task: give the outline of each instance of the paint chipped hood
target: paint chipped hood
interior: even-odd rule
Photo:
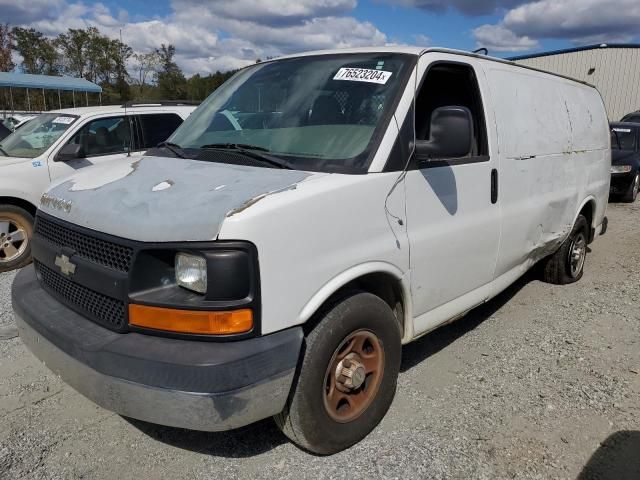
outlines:
[[[87,168],[46,191],[40,206],[42,211],[72,223],[104,233],[139,241],[204,241],[216,238],[225,219],[229,214],[247,207],[264,195],[293,188],[300,182],[316,174],[300,171],[233,165],[175,158],[146,156],[135,160],[126,157],[104,165]]]

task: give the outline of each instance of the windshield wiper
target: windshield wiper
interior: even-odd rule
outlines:
[[[215,143],[213,144],[207,144],[200,147],[200,149],[210,149],[231,150],[245,155],[253,159],[261,161],[282,169],[295,169],[289,162],[280,158],[265,154],[260,152],[271,152],[266,148],[247,144],[225,143]]]
[[[178,145],[174,143],[165,141],[165,142],[158,143],[157,148],[165,148],[171,152],[175,155],[180,158],[186,158],[186,157],[180,150],[183,148]]]

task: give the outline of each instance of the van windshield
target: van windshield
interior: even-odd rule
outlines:
[[[611,129],[611,149],[628,150],[634,150],[635,146],[635,133],[634,129],[630,128],[616,127]]]
[[[242,70],[218,89],[178,128],[168,141],[183,149],[206,149],[218,146],[240,145],[255,147],[273,157],[284,159],[292,168],[320,171],[349,171],[366,169],[388,122],[415,60],[413,55],[378,53],[311,56],[273,61],[255,65]],[[208,161],[216,157],[208,154]]]
[[[0,145],[0,154],[13,157],[35,158],[46,151],[70,126],[79,116],[62,113],[58,113],[52,112],[39,115],[5,138]]]

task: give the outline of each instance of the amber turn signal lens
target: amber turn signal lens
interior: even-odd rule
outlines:
[[[220,335],[245,333],[253,329],[253,319],[252,310],[246,309],[227,311],[206,311],[184,310],[155,307],[135,304],[129,304],[129,324],[140,327],[179,333]]]

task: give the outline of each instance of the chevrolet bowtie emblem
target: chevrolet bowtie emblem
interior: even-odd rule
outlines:
[[[76,269],[76,265],[70,261],[69,257],[63,254],[56,256],[55,260],[55,264],[60,270],[63,275],[68,276],[74,274]]]

